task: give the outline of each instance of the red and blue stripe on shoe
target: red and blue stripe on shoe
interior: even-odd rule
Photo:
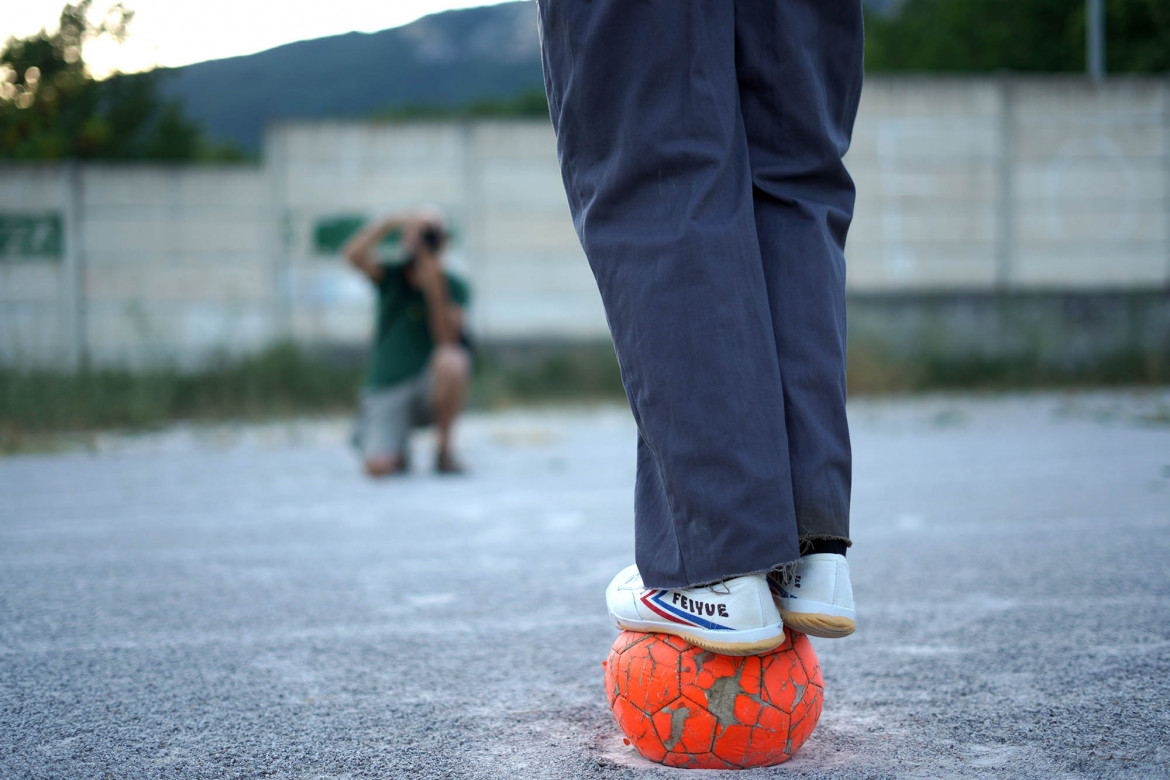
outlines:
[[[709,617],[728,617],[725,605],[698,601],[676,592],[673,601],[693,606],[695,611],[685,610],[665,598],[668,590],[647,590],[641,597],[642,603],[657,615],[671,622],[687,626],[713,630],[734,630],[729,626],[723,625],[693,612],[705,613]]]

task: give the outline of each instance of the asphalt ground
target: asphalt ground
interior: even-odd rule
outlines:
[[[90,450],[0,458],[0,778],[398,778],[558,778],[713,777],[717,773],[667,769],[645,763],[623,744],[605,705],[601,663],[616,634],[603,613],[603,586],[632,556],[631,504],[635,432],[626,409],[605,408],[506,412],[469,416],[461,434],[470,476],[444,479],[429,472],[431,440],[416,441],[415,474],[374,483],[359,475],[343,419],[243,427],[176,427],[148,435],[100,437]],[[815,640],[827,688],[822,719],[805,747],[785,766],[737,773],[741,778],[1022,777],[1170,777],[1170,388],[1154,391],[978,397],[928,397],[850,402],[856,450],[852,566],[860,629],[847,640]]]

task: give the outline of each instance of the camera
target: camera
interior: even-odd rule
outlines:
[[[424,227],[420,233],[419,238],[421,245],[426,248],[429,252],[436,253],[443,247],[447,239],[447,233],[441,226],[431,224]]]
[[[448,234],[443,227],[437,224],[430,223],[424,225],[418,233],[418,239],[417,248],[407,256],[403,266],[404,271],[411,271],[418,257],[418,250],[424,250],[433,255],[437,255],[444,246],[448,238]]]

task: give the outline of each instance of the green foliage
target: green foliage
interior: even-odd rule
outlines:
[[[1170,3],[1165,0],[1109,0],[1105,4],[1108,35],[1106,57],[1107,68],[1111,71],[1143,72],[1148,73],[1170,71]]]
[[[85,43],[105,35],[123,41],[133,14],[120,3],[113,6],[100,23],[90,22],[92,0],[81,0],[76,4],[65,4],[55,32],[42,31],[25,39],[10,38],[0,52],[0,159],[145,159],[174,161],[200,159],[237,159],[241,156],[234,150],[207,145],[198,126],[185,116],[178,102],[161,99],[159,88],[160,71],[116,76],[102,82],[93,79],[83,59]]]
[[[50,371],[28,371],[0,369],[0,439],[10,449],[31,438],[57,432],[117,428],[148,428],[180,419],[268,418],[275,416],[345,410],[353,407],[364,371],[354,362],[347,363],[310,356],[290,345],[279,345],[247,359],[226,361],[195,374],[166,369],[134,371],[112,369],[90,370],[72,374]]]
[[[896,14],[866,14],[866,65],[870,71],[1018,72],[1084,72],[1085,64],[1086,10],[1082,0],[907,0]],[[1106,0],[1106,70],[1111,73],[1156,73],[1170,70],[1170,3],[1165,0]]]
[[[247,358],[222,362],[192,374],[164,368],[140,371],[106,369],[71,372],[0,369],[0,454],[52,446],[58,435],[108,429],[149,429],[181,420],[262,420],[301,415],[353,413],[364,374],[360,353],[322,355],[284,344]],[[1124,351],[1084,365],[1055,365],[1035,351],[1002,358],[957,353],[942,346],[912,358],[894,358],[880,341],[850,338],[848,379],[850,394],[896,393],[940,389],[995,390],[1122,385],[1163,385],[1170,380],[1170,364],[1163,355]],[[521,346],[485,345],[478,353],[471,402],[475,408],[499,408],[520,404],[601,402],[625,403],[617,360],[608,341]]]
[[[537,87],[505,99],[486,99],[473,102],[467,108],[468,115],[477,118],[541,118],[548,119],[550,115],[544,87]]]
[[[991,356],[960,352],[943,344],[925,350],[911,358],[893,356],[885,344],[869,339],[851,337],[849,344],[848,367],[849,393],[860,395],[940,390],[1011,390],[1084,387],[1135,386],[1160,386],[1170,382],[1170,362],[1162,355],[1138,349],[1120,350],[1091,362],[1071,363],[1053,362],[1039,347],[1011,355]]]
[[[432,103],[414,104],[384,108],[373,112],[372,118],[397,121],[416,120],[438,120],[484,118],[549,118],[549,110],[543,87],[535,87],[510,97],[481,99],[462,105],[453,105]]]
[[[93,369],[74,373],[46,370],[0,369],[0,452],[40,448],[52,435],[107,429],[147,429],[180,420],[269,419],[296,415],[353,412],[365,372],[361,353],[318,355],[285,343],[246,358],[220,362],[196,373],[162,368],[136,371],[121,369]],[[480,349],[471,403],[478,407],[500,407],[518,403],[610,400],[618,403],[624,399],[617,362],[609,342],[599,343]]]
[[[520,403],[603,401],[625,401],[618,362],[612,346],[607,342],[591,342],[553,343],[544,345],[484,346],[477,352],[476,375],[472,388],[472,403],[485,407],[500,407]]]

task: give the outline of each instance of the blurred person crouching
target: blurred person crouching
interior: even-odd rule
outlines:
[[[449,232],[444,218],[438,211],[426,210],[413,213],[388,216],[367,225],[342,248],[346,259],[372,281],[378,293],[376,329],[366,384],[362,395],[356,440],[364,459],[366,473],[375,477],[406,472],[409,468],[409,440],[412,429],[435,424],[438,436],[435,470],[443,474],[462,473],[463,467],[453,452],[452,435],[455,419],[463,408],[470,381],[471,356],[464,326],[464,310],[470,298],[467,283],[444,269]],[[378,243],[397,230],[408,257],[403,264],[384,264],[377,255]]]

